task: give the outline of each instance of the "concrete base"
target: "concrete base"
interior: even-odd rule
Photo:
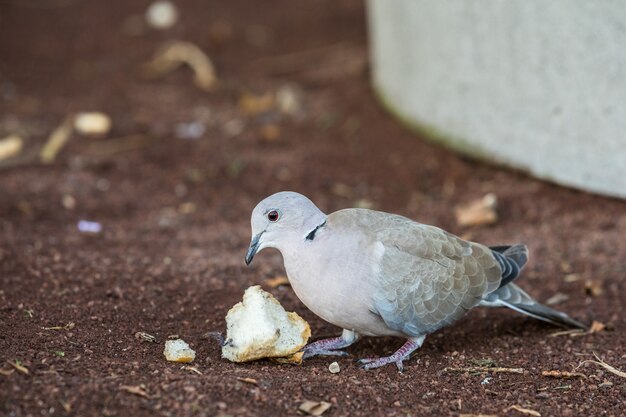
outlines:
[[[388,108],[407,123],[432,133],[436,139],[466,153],[528,171],[541,178],[590,191],[626,198],[626,2],[606,0],[587,2],[524,0],[488,1],[368,0],[368,10],[374,85]]]

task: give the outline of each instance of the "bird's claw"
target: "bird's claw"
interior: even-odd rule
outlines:
[[[304,356],[303,354],[303,359],[305,359],[316,356],[348,356],[349,354],[341,349],[350,346],[358,337],[352,332],[348,332],[350,337],[338,337],[326,339],[322,339],[309,344],[303,348]]]
[[[399,372],[403,372],[403,362],[404,358],[399,359],[389,356],[390,357],[372,358],[365,358],[359,359],[355,362],[359,363],[361,368],[367,370],[378,368],[388,364],[394,363],[398,369]]]
[[[304,352],[303,359],[307,359],[316,356],[338,356],[342,357],[349,356],[347,352],[340,350],[334,350],[328,349],[316,348],[308,349],[306,348],[302,351]]]

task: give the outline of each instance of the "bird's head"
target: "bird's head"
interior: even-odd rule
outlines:
[[[303,195],[293,192],[284,191],[271,195],[260,202],[254,209],[251,216],[252,239],[244,261],[249,265],[256,253],[267,247],[278,248],[282,253],[290,243],[294,244],[299,239],[305,239],[306,235],[317,226],[325,221],[326,215],[317,208],[313,202]]]

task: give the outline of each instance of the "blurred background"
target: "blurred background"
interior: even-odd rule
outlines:
[[[312,362],[312,367],[268,367],[266,362],[245,369],[219,360],[219,347],[206,339],[207,330],[223,330],[225,314],[248,286],[283,275],[282,260],[276,253],[263,252],[247,270],[242,259],[250,239],[249,216],[256,203],[274,191],[293,190],[307,195],[326,213],[345,207],[367,207],[401,214],[489,245],[524,242],[532,249],[523,287],[540,299],[586,322],[597,321],[608,329],[624,330],[626,202],[550,184],[499,166],[502,161],[495,153],[472,159],[429,140],[437,136],[400,114],[401,122],[385,110],[371,84],[388,64],[369,47],[366,4],[358,0],[178,1],[4,0],[0,2],[0,349],[3,360],[19,363],[31,371],[0,377],[1,410],[17,415],[102,412],[104,415],[186,413],[201,409],[209,415],[292,411],[303,397],[326,398],[336,409],[371,415],[372,407],[386,409],[389,416],[417,403],[425,414],[448,412],[455,397],[439,390],[427,395],[428,384],[401,389],[393,381],[391,396],[372,402],[371,391],[355,384],[346,387],[349,396],[334,394],[322,385],[304,382],[296,389],[284,375],[326,382],[325,362]],[[437,374],[448,362],[489,352],[495,359],[531,367],[539,357],[547,357],[556,365],[572,369],[581,359],[573,353],[601,352],[605,361],[624,364],[622,332],[602,331],[582,338],[548,338],[556,330],[504,312],[471,312],[469,320],[426,342],[419,371],[425,380],[470,387],[461,396],[470,402],[469,411],[500,411],[512,403],[506,397],[485,396],[484,387]],[[594,392],[614,394],[597,401],[575,401],[585,392],[582,383],[543,400],[535,398],[537,388],[551,382],[536,381],[531,373],[514,389],[537,407],[564,407],[576,413],[618,409],[622,387],[613,377],[598,375]],[[163,360],[160,346],[140,343],[133,336],[145,330],[161,341],[173,334],[182,335],[198,352],[197,368],[202,375],[170,367]],[[271,289],[289,311],[296,310],[312,324],[313,338],[334,334],[337,330],[306,311],[286,285]],[[378,374],[360,374],[358,368],[345,370],[371,388],[380,382],[376,378],[395,381],[396,373],[391,367]],[[439,66],[438,80],[420,85],[432,93],[464,69]],[[356,355],[383,354],[389,340],[365,341],[354,351]],[[457,110],[467,120],[471,101],[462,106],[455,101],[443,113],[456,132],[463,127],[452,118]],[[271,388],[244,385],[232,377],[260,371]],[[119,384],[142,385],[150,398],[119,393]],[[440,97],[419,95],[423,108],[442,109]],[[409,104],[386,97],[386,106],[407,108]],[[475,399],[490,398],[486,409]],[[606,378],[608,391],[596,391]]]

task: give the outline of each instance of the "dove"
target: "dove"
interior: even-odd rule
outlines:
[[[265,198],[252,210],[251,221],[252,238],[244,262],[249,265],[257,253],[266,248],[275,248],[282,254],[285,270],[293,290],[306,307],[322,319],[343,329],[341,336],[312,342],[303,348],[304,359],[319,355],[347,356],[344,350],[364,336],[393,336],[406,338],[406,342],[390,356],[359,359],[361,366],[367,370],[394,363],[401,372],[404,363],[423,343],[426,336],[457,321],[475,306],[506,307],[521,313],[559,326],[585,329],[584,325],[565,314],[540,304],[514,283],[528,259],[528,248],[522,244],[489,247],[462,239],[437,227],[419,223],[402,216],[368,209],[348,208],[326,215],[308,198],[295,192],[283,191]]]

